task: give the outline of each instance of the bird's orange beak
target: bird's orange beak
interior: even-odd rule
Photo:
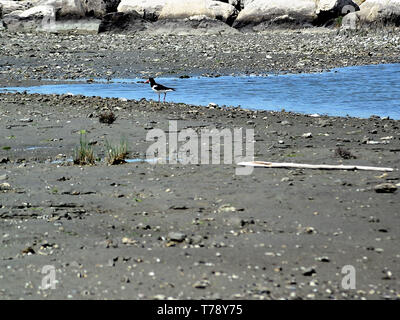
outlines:
[[[143,83],[149,83],[149,80],[148,80]]]

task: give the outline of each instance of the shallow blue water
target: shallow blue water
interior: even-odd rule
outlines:
[[[211,102],[221,105],[232,106],[240,106],[244,108],[264,110],[282,110],[311,114],[315,113],[322,114],[343,116],[347,115],[366,118],[372,115],[385,116],[395,119],[400,119],[400,64],[386,64],[333,69],[329,72],[309,74],[299,74],[271,75],[263,77],[255,76],[226,76],[214,78],[202,77],[193,77],[188,79],[170,78],[157,78],[156,81],[167,86],[176,88],[176,92],[167,93],[167,101],[180,102],[197,105],[207,105]],[[141,79],[115,79],[110,82],[103,81],[90,84],[80,84],[74,83],[26,87],[0,88],[0,91],[11,90],[26,91],[30,93],[53,93],[60,94],[65,93],[80,94],[88,96],[117,97],[138,100],[142,98],[158,100],[158,95],[153,92],[148,84],[138,83]]]

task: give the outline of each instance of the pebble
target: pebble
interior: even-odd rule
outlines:
[[[211,283],[207,280],[202,280],[195,282],[193,285],[194,288],[199,289],[203,289],[207,288],[210,284]]]
[[[19,121],[25,123],[33,122],[33,119],[29,118],[22,118],[24,119],[20,119]]]
[[[168,234],[168,238],[172,241],[181,242],[185,240],[186,236],[184,233],[178,232],[171,232]]]
[[[236,208],[235,207],[228,204],[224,204],[219,207],[218,212],[235,212],[236,210]]]
[[[389,183],[385,183],[377,185],[374,188],[375,192],[380,193],[393,193],[397,190],[397,186],[393,184]]]
[[[6,191],[11,190],[11,185],[8,183],[1,183],[0,186],[0,191]]]
[[[311,276],[316,273],[316,270],[312,267],[310,267],[306,268],[302,267],[302,274],[305,276]]]
[[[122,239],[122,243],[125,244],[132,245],[137,243],[137,241],[133,239],[127,237],[123,237]]]

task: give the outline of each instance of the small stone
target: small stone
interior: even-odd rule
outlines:
[[[25,118],[18,120],[21,122],[28,123],[34,121],[30,118]]]
[[[35,254],[35,252],[33,248],[32,247],[29,247],[25,248],[23,251],[22,249],[22,254],[27,254],[27,255],[31,254]]]
[[[302,137],[307,138],[312,138],[312,133],[310,132],[308,133],[306,133],[302,134]]]
[[[375,192],[380,193],[393,193],[397,190],[397,186],[393,184],[389,183],[385,183],[377,185],[374,188]]]
[[[321,256],[323,257],[317,257],[316,260],[323,262],[330,262],[330,261],[329,257],[325,256]]]
[[[311,276],[316,273],[316,270],[312,267],[308,267],[310,268],[303,268],[303,273],[301,273],[305,276]]]
[[[317,232],[316,231],[313,227],[306,227],[305,229],[305,233],[309,234],[313,234]]]
[[[8,183],[1,183],[0,186],[0,191],[4,191],[11,190],[11,185]]]
[[[185,240],[186,236],[184,233],[178,232],[171,232],[168,234],[168,238],[172,241],[181,242]]]
[[[224,204],[219,207],[218,212],[235,212],[236,210],[236,208],[235,207],[228,204]]]
[[[8,163],[10,161],[8,157],[1,157],[0,159],[0,163],[4,164],[2,163]]]
[[[127,237],[123,237],[122,239],[122,243],[125,244],[132,245],[137,243],[137,241],[133,239]]]
[[[202,280],[195,282],[193,285],[194,288],[199,289],[203,289],[207,288],[210,284],[208,280]]]

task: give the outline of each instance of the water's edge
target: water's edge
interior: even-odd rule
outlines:
[[[156,81],[169,87],[173,87],[177,91],[167,94],[166,101],[195,105],[206,106],[212,103],[222,106],[231,106],[249,109],[279,111],[283,109],[304,114],[319,114],[337,116],[351,116],[365,118],[374,115],[396,119],[400,119],[400,64],[358,66],[333,69],[329,72],[300,74],[274,74],[266,76],[253,75],[249,76],[235,76],[175,78],[171,77],[157,78]],[[45,94],[66,94],[120,98],[139,100],[143,98],[150,100],[157,100],[158,96],[151,90],[150,86],[144,83],[143,78],[132,79],[83,79],[58,82],[54,81],[50,84],[25,87],[10,87],[0,88],[0,92],[21,92]]]

